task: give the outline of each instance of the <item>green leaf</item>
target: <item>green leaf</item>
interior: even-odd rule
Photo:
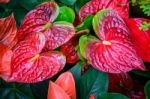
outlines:
[[[140,7],[144,13],[145,14],[148,16],[150,16],[150,4],[144,4],[146,5],[141,5]]]
[[[96,99],[129,99],[129,98],[119,93],[100,93]]]
[[[96,96],[100,93],[105,92],[103,93],[107,92],[108,86],[108,74],[103,72],[101,72],[93,68],[89,69],[80,79],[79,82],[79,86],[77,88],[77,99],[88,99],[91,94],[95,96]]]
[[[29,84],[25,84],[13,83],[8,83],[0,79],[0,99],[34,99],[33,95],[32,94],[32,90],[31,92],[30,85]]]
[[[71,8],[64,6],[59,8],[60,10],[59,9],[59,14],[56,20],[54,21],[66,21],[72,23],[73,23],[75,18],[75,14],[73,10]]]
[[[85,52],[87,51],[85,51],[88,44],[88,42],[98,40],[96,37],[92,36],[91,36],[84,35],[80,37],[79,42],[80,53],[85,59],[86,57],[86,53]]]
[[[24,9],[15,9],[13,10],[17,24],[18,25],[20,25],[22,22],[24,18],[28,11]]]
[[[144,88],[145,96],[146,94],[146,99],[150,99],[150,79],[146,84]]]
[[[19,1],[21,5],[21,7],[22,5],[25,9],[30,10],[34,8],[35,8],[35,7],[37,4],[38,0],[21,0]]]
[[[35,98],[36,99],[47,99],[48,89],[49,84],[49,80],[46,80],[38,83],[30,84],[32,92]]]
[[[61,2],[65,4],[66,5],[75,5],[73,4],[77,1],[75,0],[58,0]]]
[[[83,62],[79,62],[74,66],[72,66],[74,67],[70,69],[70,70],[74,77],[75,81],[78,81],[80,79],[81,75],[81,70],[84,63]]]
[[[83,5],[90,1],[91,0],[77,0],[75,4],[75,9],[78,14],[79,12],[79,11]]]
[[[145,77],[150,78],[150,71],[144,71],[136,70],[131,71],[137,75],[139,75]]]
[[[88,15],[90,16],[87,16],[81,24],[76,27],[76,30],[77,32],[85,29],[91,29],[92,25],[92,23],[93,15]]]

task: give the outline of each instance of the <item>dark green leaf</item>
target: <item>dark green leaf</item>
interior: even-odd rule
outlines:
[[[61,2],[67,5],[72,5],[77,1],[75,0],[58,0]]]
[[[79,86],[77,88],[77,99],[88,99],[91,94],[95,96],[99,95],[98,94],[103,92],[107,92],[108,86],[108,74],[107,74],[103,72],[101,72],[93,68],[89,69],[80,79],[79,82]]]
[[[30,85],[28,84],[12,83],[8,83],[0,79],[0,99],[34,99],[34,98],[32,94],[32,92],[30,88]]]
[[[145,77],[150,78],[150,71],[143,71],[137,70],[133,70],[132,72],[138,75]]]
[[[65,6],[63,7],[58,8],[60,9],[59,12],[59,14],[56,20],[54,21],[66,21],[72,23],[73,23],[75,18],[75,14],[73,10],[70,8]]]
[[[13,10],[17,24],[18,25],[19,25],[23,22],[22,21],[27,13],[27,10],[23,9],[15,9]]]
[[[85,4],[91,0],[77,0],[75,4],[75,9],[78,14],[80,9],[84,4]]]
[[[70,69],[70,70],[74,77],[75,81],[78,81],[80,79],[81,75],[81,70],[84,63],[82,62],[78,62],[74,67]]]
[[[41,82],[29,85],[31,86],[31,88],[32,92],[35,98],[36,99],[47,99],[48,90],[49,80],[46,80]]]
[[[100,93],[97,98],[98,99],[129,99],[129,98],[119,93]]]
[[[145,93],[146,97],[146,99],[150,99],[150,79],[146,84],[144,88]]]
[[[36,4],[37,6],[38,0],[21,0],[19,1],[21,5],[21,7],[22,5],[25,9],[30,10],[34,8],[35,8]]]

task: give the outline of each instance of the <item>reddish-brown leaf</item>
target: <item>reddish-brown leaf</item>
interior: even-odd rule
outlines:
[[[88,2],[80,9],[79,15],[81,20],[82,20],[87,16],[91,14],[95,14],[99,11],[103,9],[108,8],[115,10],[121,15],[121,17],[127,18],[129,15],[129,1],[127,0],[92,0]]]
[[[0,77],[1,77],[6,80],[8,79],[11,73],[11,62],[12,54],[13,56],[12,50],[11,50],[6,46],[2,44],[0,44]]]
[[[67,71],[69,72],[66,72],[60,75],[56,81],[54,82],[61,87],[67,94],[67,96],[68,94],[71,99],[76,99],[76,93],[75,82],[72,74],[70,73],[72,72]]]
[[[135,44],[136,50],[138,54],[143,60],[143,61],[148,62],[150,62],[150,20],[142,18],[132,18],[134,19],[130,18],[132,19],[125,19],[127,25],[131,31],[132,36],[134,44]],[[147,25],[143,23],[145,22],[149,24],[148,26],[145,26]],[[142,30],[142,26],[143,24],[143,28]]]
[[[68,96],[70,95],[67,95],[67,94],[61,87],[54,83],[50,81],[49,85],[48,94],[48,99],[73,99]]]
[[[13,14],[5,18],[0,19],[0,43],[1,43],[9,47],[9,48],[13,47],[16,43],[11,43],[14,42],[16,36],[17,30],[16,22],[14,18],[14,15]]]

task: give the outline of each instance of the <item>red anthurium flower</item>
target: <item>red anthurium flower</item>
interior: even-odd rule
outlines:
[[[123,94],[132,89],[133,87],[133,82],[131,77],[129,77],[131,76],[126,73],[119,73],[117,74],[109,74],[109,90],[108,88],[109,92],[114,92],[123,93]]]
[[[99,11],[103,9],[108,8],[115,10],[121,15],[121,17],[127,18],[129,15],[129,1],[127,0],[91,0],[85,4],[80,10],[79,15],[82,21],[86,16],[88,16],[90,14],[95,14]]]
[[[75,31],[73,25],[71,23],[63,22],[64,21],[58,22],[53,22],[56,18],[57,17],[59,12],[59,8],[57,4],[53,2],[46,2],[39,5],[34,9],[29,12],[25,17],[21,26],[18,32],[18,37],[19,41],[23,39],[27,34],[34,32],[43,32],[46,37],[45,51],[46,50],[52,50],[58,47],[66,42],[74,35]]]
[[[72,72],[67,71],[69,72],[66,72],[60,75],[56,81],[55,82],[56,84],[60,86],[64,91],[65,89],[65,92],[69,95],[71,99],[76,99],[76,93],[75,82],[72,74],[70,73]]]
[[[7,3],[11,0],[0,0],[0,3]]]
[[[51,77],[60,71],[64,67],[66,60],[62,53],[54,51],[41,53],[42,50],[45,45],[46,40],[44,34],[42,33],[30,33],[24,40],[19,42],[15,47],[13,51],[12,61],[11,68],[11,75],[9,79],[7,80],[10,81],[20,82],[27,83],[32,83],[40,81],[47,79]]]
[[[72,99],[68,96],[70,95],[66,95],[68,94],[58,85],[50,81],[49,85],[48,94],[48,99]]]
[[[6,46],[2,44],[0,44],[0,77],[1,77],[6,80],[8,79],[11,73],[11,67],[10,69],[11,63],[11,58],[13,54],[11,49],[10,49]]]
[[[17,38],[14,37],[16,37],[17,29],[16,22],[14,18],[13,14],[5,18],[1,18],[0,21],[0,43],[1,43],[9,47],[10,48],[12,48],[17,42]]]
[[[116,73],[127,72],[133,69],[138,69],[145,70],[145,68],[141,58],[139,58],[132,42],[130,33],[126,25],[120,16],[114,11],[109,9],[104,9],[106,10],[102,10],[95,15],[93,21],[93,27],[97,35],[100,39],[100,40],[92,36],[82,36],[80,39],[80,49],[81,53],[88,61],[93,67],[99,70],[106,72],[112,73]]]
[[[66,57],[66,58],[67,63],[73,64],[79,61],[79,58],[77,52],[77,47],[79,43],[79,39],[81,35],[82,36],[84,34],[88,33],[89,31],[87,28],[86,30],[82,30],[78,32],[67,42],[61,46],[61,51]]]
[[[130,19],[125,19],[125,21],[130,30],[131,30],[133,41],[135,45],[135,47],[139,56],[144,60],[142,61],[149,62],[150,62],[150,20],[142,18],[132,18]]]

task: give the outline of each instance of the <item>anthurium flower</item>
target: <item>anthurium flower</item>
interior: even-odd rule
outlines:
[[[8,80],[8,81],[12,81],[26,83],[32,83],[42,81],[49,78],[53,76],[61,70],[62,70],[65,64],[66,60],[66,59],[62,53],[55,51],[43,52],[42,54],[41,52],[45,45],[46,40],[44,34],[42,33],[30,33],[26,38],[18,43],[13,50],[13,53],[11,65],[11,75]]]
[[[56,81],[55,82],[56,84],[60,86],[64,91],[65,89],[65,91],[69,96],[71,99],[76,99],[76,93],[75,82],[72,74],[70,74],[72,73],[68,71],[60,75]]]
[[[46,50],[52,50],[58,47],[68,41],[75,33],[75,31],[73,25],[70,23],[62,21],[58,22],[53,22],[57,17],[59,12],[59,8],[57,4],[53,2],[45,2],[39,5],[34,9],[29,12],[25,17],[22,23],[18,32],[18,37],[19,41],[23,39],[27,34],[34,32],[43,32],[46,37],[45,51]]]
[[[48,94],[48,99],[76,99],[76,96],[75,83],[73,76],[71,73],[71,72],[68,71],[64,73],[59,76],[58,79],[54,82],[56,83],[54,83],[50,81],[49,85]]]
[[[90,1],[85,4],[85,5],[81,7],[79,14],[81,20],[82,20],[87,16],[91,14],[95,14],[99,11],[106,8],[112,9],[117,11],[121,16],[122,17],[127,18],[129,15],[129,1],[127,0],[90,0]]]
[[[0,0],[0,3],[7,3],[11,0]]]
[[[81,36],[89,32],[89,30],[87,29],[83,30],[82,30],[76,33],[75,34],[70,40],[61,46],[61,51],[66,57],[66,62],[70,64],[73,64],[79,61],[78,52],[77,54],[78,47],[77,49],[79,42],[79,40],[80,36]]]
[[[11,48],[17,43],[16,32],[17,34],[17,29],[16,22],[14,18],[14,16],[12,13],[11,15],[5,18],[1,18],[0,21],[0,43],[1,43],[9,47],[10,48]]]
[[[92,36],[82,36],[80,39],[79,43],[81,54],[87,59],[89,64],[90,64],[95,68],[101,71],[112,73],[128,72],[129,71],[133,69],[138,69],[145,70],[145,68],[141,59],[137,54],[131,39],[131,36],[129,31],[126,25],[121,17],[114,11],[109,9],[104,9],[106,10],[102,10],[95,15],[93,19],[93,27],[96,33],[96,35],[100,38],[98,39]]]
[[[150,62],[150,20],[142,18],[128,18],[130,19],[125,19],[125,21],[130,30],[132,34],[133,42],[135,45],[136,50],[138,54],[143,60],[143,61],[148,62]]]
[[[70,95],[67,95],[67,94],[61,87],[56,84],[52,82],[49,83],[48,95],[48,99],[72,99],[68,96]]]
[[[12,50],[6,46],[2,44],[0,44],[0,77],[1,77],[6,80],[8,79],[11,73],[11,58],[13,54]]]

